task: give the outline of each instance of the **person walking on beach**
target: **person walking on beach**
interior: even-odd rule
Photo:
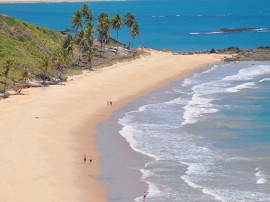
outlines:
[[[143,197],[143,201],[146,201],[146,198],[149,192],[144,192]]]
[[[110,101],[110,106],[112,106],[112,101]]]
[[[92,162],[92,156],[90,156],[89,163],[90,165]]]
[[[85,154],[84,156],[84,164],[85,164],[87,159]]]

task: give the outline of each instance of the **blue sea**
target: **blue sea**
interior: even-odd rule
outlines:
[[[168,48],[175,51],[183,51],[206,50],[213,48],[226,48],[230,46],[236,46],[242,48],[254,48],[260,46],[270,46],[270,1],[266,0],[132,0],[126,1],[92,2],[88,3],[95,16],[102,12],[108,12],[111,16],[117,13],[124,15],[128,12],[134,13],[140,25],[141,33],[135,40],[134,46],[145,46],[160,49]],[[80,8],[83,3],[26,3],[24,4],[0,4],[0,13],[4,13],[35,24],[49,27],[53,29],[62,30],[67,28],[71,28],[71,15]],[[242,33],[222,33],[218,30],[222,28],[247,28],[253,30]],[[120,40],[127,44],[128,42],[128,30],[124,27],[120,34]],[[112,36],[115,37],[115,31]]]
[[[125,137],[134,150],[153,158],[140,170],[143,174],[143,179],[149,186],[149,196],[147,201],[160,202],[214,202],[218,201],[227,202],[270,202],[270,62],[233,62],[216,64],[181,81],[176,82],[164,89],[153,93],[144,99],[140,107],[126,113],[123,117],[119,119],[119,123],[122,127],[120,134]],[[135,201],[142,201],[141,197]]]

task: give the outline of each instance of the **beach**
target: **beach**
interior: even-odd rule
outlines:
[[[212,54],[192,55],[179,55],[151,50],[151,54],[129,62],[120,63],[94,71],[84,73],[70,78],[68,82],[62,85],[39,88],[24,89],[21,96],[13,96],[0,102],[1,113],[0,118],[1,137],[0,144],[0,157],[1,161],[0,174],[0,201],[68,201],[108,201],[108,189],[96,178],[101,175],[101,154],[96,143],[97,125],[111,116],[117,110],[134,100],[146,95],[154,90],[161,88],[176,80],[181,79],[202,67],[221,61],[225,56]],[[87,155],[87,164],[83,162],[83,155]],[[112,106],[107,106],[107,101],[112,101]],[[140,193],[142,190],[134,191]],[[88,163],[91,157],[92,162]]]

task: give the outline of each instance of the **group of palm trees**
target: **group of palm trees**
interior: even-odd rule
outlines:
[[[124,17],[124,20],[120,14],[115,15],[110,19],[108,14],[104,12],[99,15],[97,19],[95,19],[87,4],[84,4],[81,9],[75,12],[72,17],[72,27],[74,30],[74,34],[70,34],[66,36],[62,44],[62,47],[51,52],[41,58],[39,62],[38,68],[28,68],[28,65],[20,64],[11,58],[7,58],[0,66],[0,85],[1,87],[0,92],[6,92],[8,86],[22,86],[26,85],[27,81],[30,77],[40,77],[45,85],[46,80],[52,80],[52,78],[58,78],[63,81],[62,73],[65,67],[77,65],[78,67],[83,61],[85,68],[88,63],[90,69],[92,66],[92,60],[95,55],[94,36],[97,36],[100,46],[100,57],[104,57],[105,50],[105,44],[109,44],[111,37],[111,30],[116,30],[117,42],[116,55],[118,52],[118,39],[119,31],[126,25],[129,29],[129,40],[127,48],[130,48],[136,36],[140,34],[139,26],[133,14],[128,12]],[[22,88],[18,89],[20,93]],[[96,31],[95,28],[95,23],[96,25]]]
[[[118,42],[119,30],[125,25],[129,28],[129,42],[127,47],[130,49],[132,39],[134,43],[136,35],[137,37],[140,33],[140,29],[138,24],[133,13],[126,13],[123,20],[121,14],[116,14],[110,19],[108,13],[103,12],[95,19],[92,12],[87,4],[84,4],[81,9],[75,12],[72,17],[72,27],[75,33],[74,35],[69,34],[66,38],[63,44],[63,48],[72,58],[74,57],[75,45],[77,48],[77,66],[84,58],[92,67],[92,60],[95,54],[94,49],[94,37],[96,34],[100,43],[100,56],[104,57],[105,49],[104,44],[109,44],[111,37],[111,29],[116,30],[117,42]],[[117,43],[116,55],[118,52],[118,43]],[[95,24],[97,24],[95,30]]]
[[[15,59],[11,58],[7,58],[4,62],[0,69],[0,83],[2,87],[1,89],[0,87],[0,92],[4,93],[5,95],[8,86],[14,84],[15,84],[15,90],[19,93],[20,93],[22,89],[26,84],[27,81],[30,77],[30,73],[28,67],[25,65],[20,65],[19,67],[18,63],[17,65]],[[18,68],[22,69],[20,70],[22,71],[17,71]],[[15,71],[18,74],[14,74]],[[12,77],[11,75],[12,73]]]

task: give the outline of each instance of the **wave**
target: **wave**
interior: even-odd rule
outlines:
[[[153,18],[163,18],[168,17],[170,16],[150,16]]]
[[[255,176],[259,178],[257,179],[256,183],[259,184],[264,184],[268,182],[269,181],[265,178],[268,177],[262,172],[264,171],[262,171],[257,167],[255,170]]]
[[[226,85],[228,84],[224,83],[217,81],[211,81],[213,82],[208,82],[193,86],[192,88],[193,94],[191,99],[184,108],[185,110],[183,117],[184,120],[181,125],[192,124],[196,123],[199,119],[203,117],[203,114],[207,114],[214,113],[218,112],[219,110],[213,103],[212,105],[212,101],[214,101],[214,98],[211,98],[211,95],[224,92],[224,87],[228,86]],[[215,66],[211,69],[216,68]]]
[[[244,30],[246,31],[216,31],[200,32],[191,32],[188,34],[193,35],[210,35],[225,34],[240,33],[238,32],[245,33],[252,32],[261,33],[270,32],[270,28],[250,28],[252,29],[247,28],[247,29]]]
[[[227,200],[223,197],[220,195],[219,195],[213,190],[207,187],[205,187],[194,182],[192,180],[189,176],[192,175],[200,175],[198,176],[205,175],[205,176],[209,175],[209,169],[206,164],[202,164],[190,163],[182,162],[183,164],[188,166],[187,169],[187,171],[185,173],[186,175],[181,176],[181,179],[185,181],[190,187],[197,188],[201,189],[203,193],[214,197],[215,199],[219,201],[226,202]]]
[[[207,35],[218,34],[222,34],[224,33],[219,31],[215,31],[213,32],[209,32],[203,33]]]
[[[156,156],[140,149],[139,144],[140,143],[136,140],[135,135],[138,132],[131,126],[127,125],[123,127],[122,130],[119,131],[120,134],[126,139],[130,146],[133,150],[142,154],[148,156],[157,160],[159,160],[159,157]],[[121,118],[118,123],[122,125],[121,122]]]
[[[202,33],[196,32],[192,32],[188,34],[192,35],[200,35]]]
[[[259,82],[270,82],[270,78],[263,78],[265,79],[261,79]]]
[[[238,92],[244,89],[248,89],[257,88],[255,87],[256,83],[254,82],[247,82],[249,83],[245,83],[229,88],[226,89],[227,92],[234,92],[232,93]]]
[[[211,104],[212,99],[202,97],[196,94],[195,93],[192,97],[192,98],[184,108],[185,110],[183,117],[184,121],[180,124],[184,125],[189,124],[193,124],[197,122],[199,118],[201,118],[203,114],[215,113],[219,111],[218,109],[214,108],[214,106],[215,105]]]
[[[259,76],[265,75],[270,73],[270,65],[256,65],[258,66],[254,66],[246,68],[240,70],[236,75],[228,76],[222,79],[224,81],[242,81],[251,80]]]

